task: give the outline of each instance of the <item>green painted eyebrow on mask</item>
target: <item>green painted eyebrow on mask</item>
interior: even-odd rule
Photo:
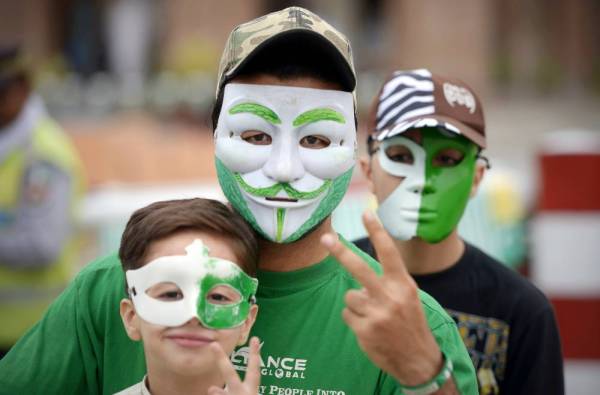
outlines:
[[[268,122],[272,124],[280,124],[281,120],[275,112],[267,107],[256,103],[241,103],[236,105],[229,109],[229,114],[250,113],[258,116],[262,118]]]
[[[345,123],[345,119],[342,114],[334,110],[326,108],[317,108],[305,112],[299,115],[293,122],[293,127],[298,127],[305,124],[321,121],[332,121],[344,124]]]

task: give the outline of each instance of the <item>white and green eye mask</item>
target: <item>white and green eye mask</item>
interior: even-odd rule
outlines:
[[[208,256],[209,252],[200,239],[196,239],[186,247],[186,255],[160,257],[138,269],[126,271],[126,276],[129,288],[129,293],[137,313],[142,319],[153,324],[172,327],[180,326],[196,316],[206,328],[217,329],[226,329],[241,325],[247,317],[256,292],[258,281],[244,273],[240,267],[233,262]],[[177,299],[162,298],[158,295],[150,296],[148,290],[160,284],[175,285],[184,297]],[[234,294],[238,296],[233,300],[225,298],[215,301],[208,297],[217,287],[229,288],[228,295]]]
[[[340,91],[293,87],[229,83],[225,86],[223,103],[215,133],[216,163],[218,178],[225,195],[231,203],[257,231],[269,240],[286,243],[297,240],[324,220],[340,202],[348,187],[356,157],[356,133],[353,98],[352,93]],[[259,139],[246,139],[248,133],[261,135]],[[315,146],[314,141],[327,141],[325,145]]]

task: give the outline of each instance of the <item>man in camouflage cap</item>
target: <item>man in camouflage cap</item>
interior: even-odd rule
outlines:
[[[231,34],[222,59],[213,122],[215,129],[216,165],[220,184],[229,201],[262,236],[258,299],[262,311],[253,330],[263,341],[261,350],[264,366],[262,377],[264,393],[283,393],[294,390],[354,394],[406,392],[422,394],[444,392],[476,393],[474,371],[454,324],[433,299],[418,290],[392,248],[390,254],[381,256],[385,272],[380,279],[381,266],[358,252],[354,245],[338,238],[331,227],[330,215],[345,193],[352,174],[356,156],[356,132],[354,94],[356,84],[349,42],[343,35],[311,12],[297,7],[292,7],[239,26]],[[365,223],[384,250],[393,244],[379,224],[370,217]],[[245,370],[246,347],[231,358],[239,370]],[[297,362],[284,371],[275,362],[287,358]],[[354,341],[351,330],[357,336],[359,347]]]
[[[241,25],[231,33],[221,63],[213,119],[218,179],[227,198],[262,237],[258,301],[262,309],[254,331],[263,339],[260,394],[379,394],[477,393],[473,368],[453,322],[430,296],[420,292],[405,272],[382,228],[371,218],[366,221],[384,263],[384,275],[379,264],[333,234],[330,215],[346,191],[356,159],[355,78],[350,47],[346,38],[312,12],[293,6]],[[90,264],[49,311],[44,319],[0,365],[0,387],[23,393],[34,388],[27,381],[42,383],[46,392],[112,393],[140,381],[144,373],[142,347],[127,340],[116,307],[123,296],[123,277],[117,257],[113,255]],[[55,345],[43,342],[47,332],[59,332],[74,341]],[[231,358],[237,370],[244,371],[248,351],[242,347]]]

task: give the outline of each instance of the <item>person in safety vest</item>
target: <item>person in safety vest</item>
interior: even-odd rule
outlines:
[[[0,359],[4,356],[21,335],[39,319],[46,308],[63,289],[71,278],[77,253],[73,236],[73,210],[81,189],[80,162],[73,147],[58,125],[48,116],[41,98],[33,92],[23,57],[19,47],[0,47],[0,323]]]

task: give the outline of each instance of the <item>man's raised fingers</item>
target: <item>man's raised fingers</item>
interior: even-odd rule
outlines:
[[[375,271],[358,256],[348,248],[341,243],[333,234],[326,234],[321,237],[321,242],[340,263],[351,273],[354,278],[368,290],[371,295],[377,295],[381,292],[380,287],[379,279]]]
[[[384,275],[388,275],[394,277],[405,277],[410,276],[404,264],[404,262],[392,239],[375,216],[372,211],[368,211],[363,214],[363,223],[368,233],[370,239],[376,251],[378,261],[382,264]]]
[[[361,316],[365,316],[369,307],[370,300],[365,288],[360,290],[350,290],[346,293],[345,297],[345,301],[347,308],[357,315]]]

